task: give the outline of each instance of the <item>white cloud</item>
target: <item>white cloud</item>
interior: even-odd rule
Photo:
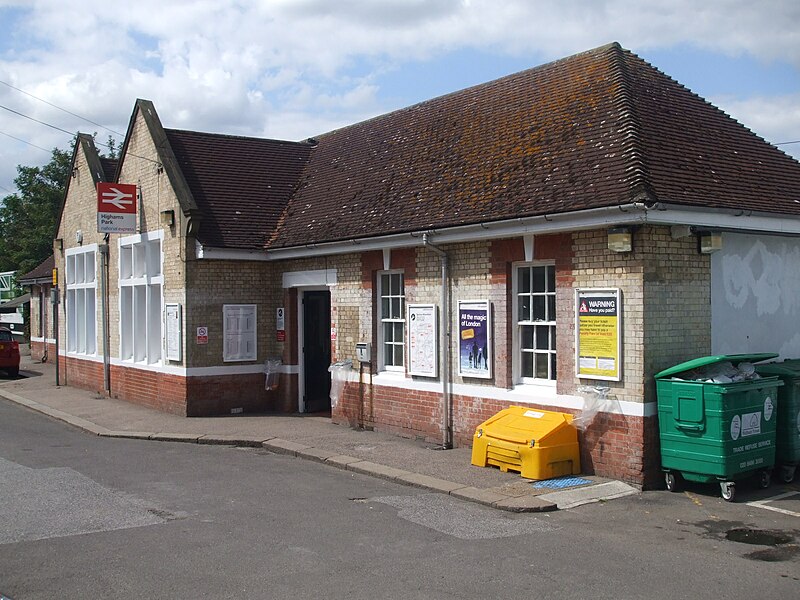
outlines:
[[[800,141],[800,93],[796,94],[770,97],[758,96],[745,99],[726,97],[713,98],[709,100],[731,116],[772,143],[777,144],[783,142]],[[800,160],[800,144],[782,144],[778,148]]]
[[[132,2],[101,0],[0,0],[0,78],[62,107],[124,132],[135,97],[153,99],[166,126],[241,134],[300,139],[391,109],[375,82],[375,76],[402,64],[461,49],[491,50],[495,55],[533,56],[530,66],[616,40],[637,52],[682,45],[733,55],[746,54],[767,61],[780,58],[800,69],[800,4],[794,0],[747,1],[743,0],[584,1],[542,0],[293,0],[139,0]],[[800,133],[796,110],[786,104],[791,98],[725,98],[725,108],[739,113],[741,120],[773,141]],[[0,85],[0,100],[7,106],[69,130],[93,131],[98,129]],[[0,136],[0,186],[10,187],[16,164],[38,164],[47,158],[44,153]],[[0,121],[0,130],[45,147],[65,147],[70,137],[17,117]]]

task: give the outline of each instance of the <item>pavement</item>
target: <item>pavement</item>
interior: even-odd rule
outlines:
[[[333,423],[329,417],[297,414],[248,414],[214,417],[183,417],[165,413],[67,385],[55,386],[55,364],[34,362],[28,354],[21,359],[19,379],[0,378],[0,397],[98,436],[182,443],[220,444],[263,448],[271,452],[322,463],[334,467],[436,492],[512,512],[537,512],[572,508],[589,503],[608,500],[637,493],[637,489],[625,483],[589,475],[546,482],[532,482],[512,472],[505,473],[493,467],[483,468],[471,465],[471,451],[468,447],[443,450],[434,444],[374,431],[358,430]]]

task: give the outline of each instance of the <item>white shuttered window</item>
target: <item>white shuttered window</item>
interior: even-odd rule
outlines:
[[[156,364],[161,361],[162,349],[162,325],[163,265],[161,231],[145,233],[121,239],[119,248],[120,358],[125,361],[149,364]]]
[[[96,254],[97,246],[93,244],[85,247],[74,248],[66,250],[66,279],[67,289],[66,306],[67,352],[88,355],[96,355]]]
[[[223,334],[224,340],[223,361],[228,362],[257,361],[256,327],[256,305],[250,304],[238,304],[234,305],[223,305],[224,329]]]

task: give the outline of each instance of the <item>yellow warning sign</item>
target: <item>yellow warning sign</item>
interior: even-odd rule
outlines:
[[[619,290],[584,290],[576,291],[577,298],[576,307],[577,316],[576,339],[576,369],[578,377],[613,380],[619,380],[621,372],[620,367],[621,344],[620,333],[620,313]]]

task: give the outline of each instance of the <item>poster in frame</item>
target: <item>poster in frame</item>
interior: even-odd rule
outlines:
[[[488,300],[463,300],[458,302],[458,374],[463,377],[488,379],[492,378],[492,362],[493,364],[491,305]]]
[[[622,381],[622,305],[621,290],[617,288],[582,288],[575,291],[576,308],[575,345],[575,355],[576,375],[580,378],[614,381]]]

